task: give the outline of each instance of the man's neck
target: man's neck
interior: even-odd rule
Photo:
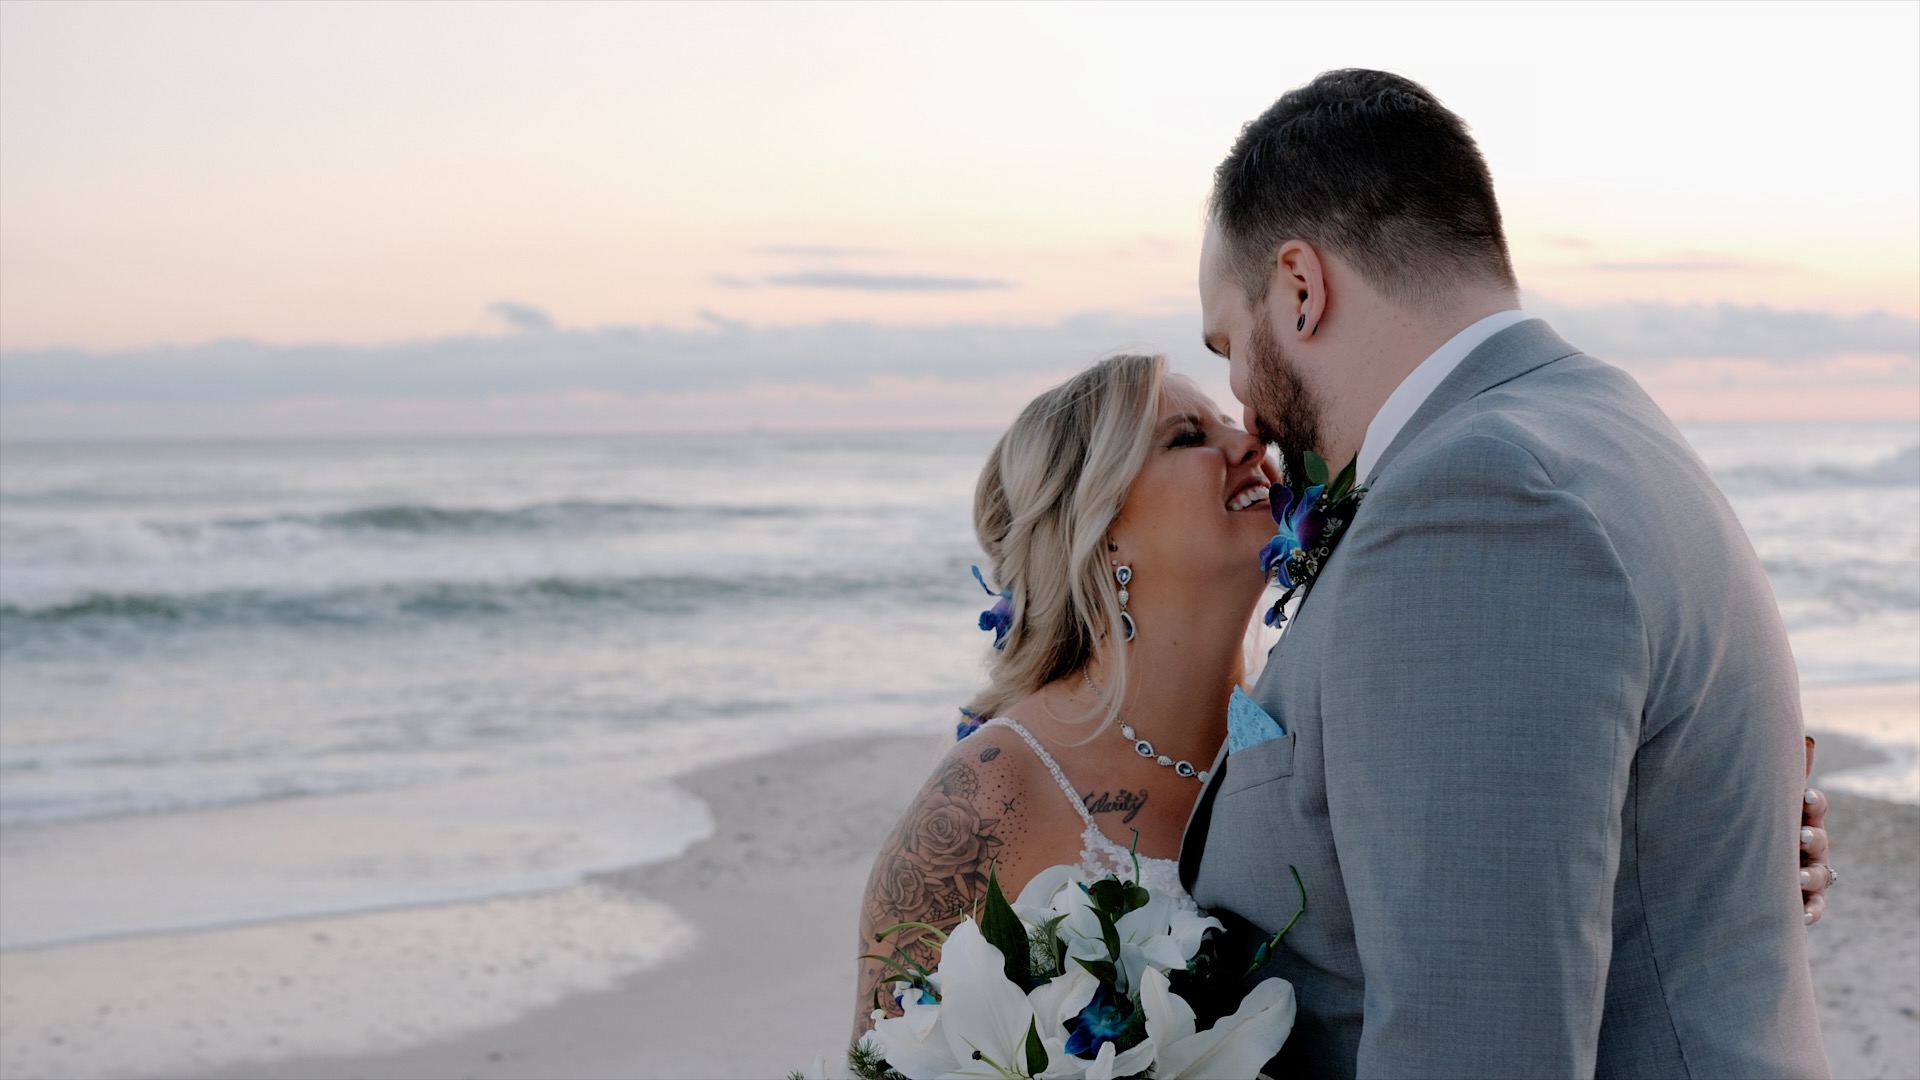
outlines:
[[[1487,289],[1461,293],[1437,310],[1428,311],[1382,305],[1381,310],[1358,322],[1353,363],[1342,366],[1340,384],[1323,391],[1322,456],[1335,469],[1358,456],[1369,426],[1382,406],[1409,374],[1450,339],[1487,316],[1520,307],[1517,292],[1504,289]]]

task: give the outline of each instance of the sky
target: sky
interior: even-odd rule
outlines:
[[[1679,420],[1920,419],[1920,3],[1103,5],[43,3],[0,1],[0,438],[515,433],[1003,425],[1031,394],[1115,349],[1162,351],[1224,400],[1224,367],[1200,350],[1195,275],[1208,181],[1241,125],[1320,70],[1386,67],[1421,81],[1470,122],[1493,170],[1527,307],[1582,347],[1629,369]]]

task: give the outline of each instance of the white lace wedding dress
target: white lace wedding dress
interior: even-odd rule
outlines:
[[[1048,768],[1068,801],[1084,822],[1080,868],[1091,880],[1112,873],[1124,880],[1133,880],[1135,860],[1128,847],[1114,842],[1101,831],[1079,795],[1057,763],[1035,736],[1013,719],[1001,717],[988,720],[982,727],[1004,727],[1018,735]],[[1197,911],[1197,906],[1180,882],[1177,860],[1140,856],[1138,860],[1140,884],[1152,890],[1168,895],[1179,909]]]

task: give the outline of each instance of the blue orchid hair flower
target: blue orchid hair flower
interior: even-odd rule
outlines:
[[[998,597],[997,602],[990,608],[980,614],[978,625],[981,630],[995,632],[994,648],[1004,650],[1006,637],[1010,631],[1013,619],[1011,590],[995,590],[988,586],[979,568],[973,565],[972,574],[988,595]]]
[[[956,726],[956,741],[962,740],[978,730],[988,719],[964,706],[960,706],[959,710],[961,717]]]

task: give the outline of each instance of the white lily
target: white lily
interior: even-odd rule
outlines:
[[[1137,986],[1142,971],[1150,965],[1164,969],[1184,969],[1201,945],[1205,930],[1222,928],[1219,920],[1177,907],[1166,895],[1151,894],[1147,904],[1121,917],[1115,925],[1120,944],[1120,956],[1109,956],[1090,897],[1078,886],[1084,877],[1075,868],[1058,865],[1040,873],[1023,891],[1013,910],[1030,926],[1038,927],[1053,918],[1063,916],[1056,932],[1066,946],[1066,956],[1092,961],[1111,960],[1122,970],[1127,987]]]
[[[959,924],[943,946],[940,965],[942,980],[942,1024],[956,1065],[945,1076],[991,1078],[1027,1076],[1025,1047],[1028,1033],[1035,1021],[1035,1012],[1026,994],[1005,977],[1003,953],[987,942],[976,924],[970,919]]]
[[[1100,985],[1098,979],[1077,965],[1070,965],[1069,970],[1034,989],[1028,996],[1035,1015],[1038,1031],[1042,1039],[1057,1038],[1064,1044],[1068,1022],[1077,1017],[1092,999]]]
[[[947,1074],[960,1067],[950,1047],[941,1019],[942,1004],[938,1003],[920,1004],[917,994],[908,994],[902,1004],[903,1016],[889,1017],[875,1011],[876,1024],[869,1037],[880,1045],[890,1066],[912,1080],[927,1080]]]
[[[1204,1033],[1195,1031],[1195,1014],[1183,999],[1171,993],[1165,974],[1150,967],[1142,977],[1141,996],[1149,1037],[1159,1046],[1155,1075],[1159,1080],[1252,1077],[1277,1052],[1291,1030],[1297,1009],[1292,985],[1279,978],[1268,978],[1250,991],[1232,1016],[1224,1018]]]
[[[1084,881],[1084,876],[1075,865],[1060,864],[1043,869],[1032,878],[1011,905],[1016,914],[1029,925],[1037,927],[1057,913],[1053,908],[1057,894],[1066,886]]]
[[[1161,970],[1184,969],[1201,944],[1201,936],[1208,926],[1221,927],[1219,920],[1176,910],[1171,899],[1164,895],[1152,894],[1147,904],[1121,917],[1115,925],[1120,944],[1120,956],[1114,958],[1123,971],[1127,987],[1139,988],[1142,973],[1150,966]]]
[[[1049,1064],[1036,1080],[1073,1080],[1104,1075],[1097,1072],[1101,1058],[1089,1059],[1068,1054],[1065,1047],[1069,1034],[1067,1025],[1087,1007],[1098,989],[1100,981],[1078,965],[1071,965],[1070,970],[1033,990],[1028,997],[1034,1008],[1038,1033],[1048,1054]],[[1135,1053],[1142,1048],[1137,1046],[1118,1062],[1130,1066],[1120,1073],[1106,1072],[1106,1077],[1142,1072],[1152,1061],[1150,1039],[1143,1053]],[[1117,1062],[1108,1043],[1104,1060],[1109,1068]]]
[[[1224,930],[1224,925],[1219,919],[1209,916],[1203,916],[1193,909],[1178,908],[1170,913],[1167,932],[1176,943],[1183,962],[1179,965],[1184,969],[1201,947],[1207,929]]]
[[[1114,1078],[1138,1075],[1154,1064],[1156,1055],[1156,1041],[1150,1036],[1125,1052],[1116,1052],[1116,1044],[1111,1042],[1104,1043],[1095,1058],[1086,1064],[1085,1073],[1086,1080],[1114,1080]],[[1077,1062],[1086,1059],[1068,1058]]]

